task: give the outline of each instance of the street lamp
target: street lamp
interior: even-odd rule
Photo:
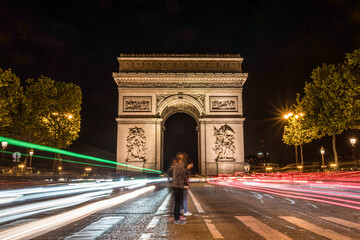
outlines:
[[[3,150],[5,150],[8,144],[8,142],[4,141],[2,143],[1,141],[2,149]],[[1,163],[3,163],[3,160],[6,166],[5,154],[3,151],[2,154]]]
[[[355,138],[350,138],[350,142],[352,146],[352,156],[354,164],[354,168],[355,168],[359,167],[356,165],[358,165],[357,161],[355,157],[355,145],[357,141],[357,139]]]
[[[30,171],[31,173],[32,165],[32,157],[34,153],[34,150],[32,149],[29,150],[30,161],[29,166]]]
[[[323,147],[324,146],[321,146],[320,152],[322,156],[322,166],[320,166],[324,169],[322,170],[325,171],[324,156],[325,150]]]
[[[8,142],[4,141],[2,142],[1,143],[3,151],[4,150],[5,150],[8,145]]]

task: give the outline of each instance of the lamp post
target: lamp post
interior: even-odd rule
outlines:
[[[2,149],[3,151],[6,150],[6,148],[8,144],[8,142],[4,141],[2,142],[1,143]],[[5,153],[3,152],[2,153],[1,162],[1,166],[3,162],[6,166],[5,156]]]
[[[322,166],[320,166],[324,169],[322,170],[325,171],[324,156],[325,150],[323,147],[324,146],[321,146],[320,152],[322,156]]]
[[[34,153],[34,151],[35,150],[31,149],[29,151],[30,160],[29,167],[30,172],[29,170],[29,173],[33,172],[32,171],[32,157]]]
[[[354,168],[357,168],[358,166],[357,161],[355,157],[355,145],[357,141],[357,140],[356,138],[352,138],[351,137],[350,142],[352,146],[352,156],[354,164]]]

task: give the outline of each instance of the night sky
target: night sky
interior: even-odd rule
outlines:
[[[112,152],[116,152],[117,87],[111,75],[119,67],[116,58],[123,53],[240,53],[244,58],[243,71],[250,73],[244,88],[245,141],[245,155],[257,153],[260,149],[260,139],[264,139],[266,149],[273,158],[293,158],[292,149],[281,143],[282,127],[276,120],[281,114],[281,110],[294,103],[297,92],[301,92],[305,81],[309,80],[312,69],[325,62],[334,63],[343,61],[345,54],[360,48],[360,1],[315,0],[256,1],[197,0],[181,1],[172,0],[162,1],[139,0],[117,1],[113,0],[83,1],[21,1],[0,1],[0,67],[5,69],[10,68],[23,80],[30,77],[35,78],[42,74],[59,81],[72,82],[79,84],[83,92],[82,128],[78,141],[98,147]],[[305,147],[306,154],[317,154],[321,144],[330,150],[330,141],[323,139]],[[346,153],[351,149],[346,138],[354,132],[346,132],[339,140],[339,153]]]

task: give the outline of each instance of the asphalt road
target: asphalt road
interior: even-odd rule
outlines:
[[[108,208],[104,208],[78,220],[73,221],[63,226],[55,226],[53,230],[35,237],[34,239],[184,239],[320,239],[360,239],[360,210],[318,201],[299,199],[296,194],[283,196],[266,186],[266,190],[260,188],[248,189],[233,186],[203,183],[192,183],[191,188],[191,193],[189,197],[189,208],[193,215],[187,219],[186,225],[175,225],[169,218],[172,201],[168,184],[157,184],[155,188],[134,198]],[[56,216],[89,204],[88,202],[79,205],[44,212],[0,225],[0,232],[30,222],[34,223],[47,217]],[[343,195],[343,191],[338,192],[344,202],[352,200],[350,206],[359,206],[360,202],[358,190],[348,190],[352,195]],[[90,202],[97,202],[126,194],[128,191],[113,194]],[[311,186],[301,186],[301,189],[314,190],[313,196],[319,196],[318,192],[324,191]],[[293,191],[298,192],[298,188]]]

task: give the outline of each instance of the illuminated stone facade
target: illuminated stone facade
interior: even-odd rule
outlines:
[[[119,71],[112,75],[118,86],[119,98],[118,116],[116,120],[118,125],[117,142],[117,161],[140,167],[163,170],[163,130],[166,119],[174,113],[182,112],[191,115],[197,123],[198,135],[199,171],[203,174],[210,175],[243,171],[244,167],[244,148],[243,123],[242,90],[248,74],[242,72],[241,66],[243,59],[240,55],[191,55],[153,54],[149,55],[123,54],[118,58],[119,66]]]

